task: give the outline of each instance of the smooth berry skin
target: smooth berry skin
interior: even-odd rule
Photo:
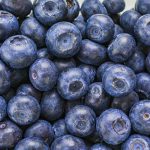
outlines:
[[[7,114],[7,104],[5,100],[1,95],[0,97],[0,120],[1,122],[4,118],[5,120],[5,118]]]
[[[89,89],[86,96],[85,97],[85,105],[89,106],[91,108],[95,111],[96,115],[100,115],[103,111],[109,108],[110,104],[110,96],[108,96],[108,94],[104,91],[103,86],[101,82],[94,82],[96,83],[92,83],[89,87]]]
[[[107,146],[103,144],[97,144],[93,145],[90,149],[91,150],[113,150]]]
[[[115,24],[114,33],[113,39],[114,37],[114,40],[117,36],[118,35],[124,32],[123,28],[119,25],[117,24]]]
[[[10,121],[2,121],[4,122],[0,122],[0,148],[3,149],[12,148],[17,144],[20,139],[21,141],[22,135],[22,131],[17,125]]]
[[[146,58],[146,68],[149,73],[150,73],[150,53],[149,53]]]
[[[118,65],[114,65],[107,70],[106,71],[103,76],[102,81],[103,87],[107,93],[111,95],[112,96],[117,97],[124,96],[128,94],[133,91],[136,85],[136,76],[134,72],[130,68],[123,65],[122,65],[116,64]]]
[[[54,131],[53,133],[52,125],[48,122],[44,120],[38,120],[38,121],[26,129],[25,134],[24,132],[24,136],[25,138],[30,137],[36,137],[40,138],[46,143],[50,145],[53,140],[54,136]]]
[[[49,53],[47,48],[41,48],[43,49],[39,49],[37,52],[37,59],[43,58],[47,58],[51,60],[55,59],[54,58],[54,56],[53,55]]]
[[[50,53],[51,53],[55,56],[61,58],[69,58],[73,56],[78,53],[79,50],[81,45],[82,37],[82,36],[79,30],[74,24],[67,22],[59,22],[52,26],[48,31],[46,35],[46,44]]]
[[[1,24],[0,33],[0,41],[2,41],[2,42],[8,38],[9,37],[15,34],[16,34],[19,29],[19,24],[17,18],[12,14],[6,11],[0,10],[0,26]]]
[[[106,9],[104,5],[98,0],[84,0],[84,1],[81,8],[81,12],[85,20],[86,20],[92,16],[92,15],[97,14],[103,14],[107,15],[108,14]]]
[[[45,45],[46,29],[45,27],[36,20],[36,18],[32,17],[30,17],[26,19],[22,22],[20,29],[21,33],[26,36],[30,38],[36,43],[37,47],[44,47]]]
[[[100,136],[102,136],[103,140],[108,144],[115,145],[117,145],[121,143],[127,139],[130,133],[131,129],[131,124],[129,119],[127,115],[120,110],[118,109],[109,109],[105,111],[99,116],[97,123],[97,130]]]
[[[10,88],[7,92],[2,95],[2,96],[6,101],[7,102],[13,97],[15,96],[16,92],[13,88]]]
[[[13,97],[8,103],[7,111],[9,118],[15,122],[17,124],[22,126],[29,125],[33,123],[39,119],[40,113],[40,106],[38,102],[34,97],[30,96],[16,95],[18,96]]]
[[[41,112],[42,118],[43,116],[46,120],[50,121],[53,121],[59,119],[62,115],[64,111],[64,101],[59,95],[56,90],[53,90],[49,92],[45,92],[43,95],[41,102]]]
[[[52,89],[55,85],[58,77],[58,70],[55,65],[52,61],[46,58],[40,58],[42,59],[37,59],[32,65],[29,70],[29,77],[32,84],[37,90],[42,91],[48,91]]]
[[[64,99],[72,101],[75,100],[79,99],[87,93],[88,87],[88,80],[86,75],[81,69],[77,68],[71,68],[69,69],[68,69],[61,73],[58,79],[57,84],[57,88],[58,92]]]
[[[107,50],[104,46],[99,44],[87,39],[83,39],[85,40],[82,40],[81,48],[77,56],[80,61],[86,64],[91,65],[97,66],[104,62],[106,59],[106,57],[107,53],[106,55]]]
[[[148,100],[143,100],[137,103],[131,108],[129,116],[131,121],[132,126],[135,132],[136,131],[138,133],[146,135],[150,135],[150,101]]]
[[[127,139],[125,143],[124,142],[121,149],[123,150],[127,150],[131,149],[136,150],[138,149],[143,150],[149,150],[150,146],[150,138],[142,135],[136,134],[131,135],[128,139]]]
[[[113,21],[109,16],[101,14],[96,14],[92,16],[88,19],[87,23],[86,32],[88,38],[93,41],[98,43],[103,44],[110,41],[113,38],[115,25]]]
[[[25,36],[21,35],[16,35],[11,37],[6,40],[5,41],[2,45],[0,49],[0,55],[2,60],[12,68],[19,69],[25,68],[29,66],[33,63],[36,58],[37,54],[37,48],[35,44],[32,40]]]
[[[90,107],[82,105],[78,105],[73,108],[66,114],[65,121],[67,129],[71,134],[79,137],[86,137],[90,135],[95,129],[96,120],[96,116],[94,112]]]
[[[27,137],[29,138],[25,138],[20,141],[19,142],[15,147],[14,150],[30,150],[34,149],[39,150],[50,150],[49,146],[42,140],[40,138],[34,137]]]
[[[46,26],[50,26],[58,22],[63,20],[67,14],[67,7],[65,3],[65,1],[61,0],[42,0],[38,1],[35,5],[34,10],[34,14],[37,19],[40,22],[44,25]]]
[[[117,36],[112,42],[109,46],[107,50],[108,55],[111,61],[115,62],[116,63],[122,63],[128,60],[134,52],[136,47],[136,42],[133,36],[130,35],[126,33],[124,33],[117,35]]]

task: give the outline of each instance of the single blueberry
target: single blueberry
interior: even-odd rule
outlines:
[[[117,24],[115,24],[114,33],[113,39],[114,37],[114,40],[117,36],[118,35],[124,32],[123,28]]]
[[[47,58],[51,60],[55,59],[54,58],[54,56],[53,55],[49,53],[47,48],[41,48],[43,49],[39,49],[37,52],[37,57],[38,59],[43,58]]]
[[[103,144],[96,144],[92,146],[90,150],[113,150],[111,148]]]
[[[7,104],[5,100],[1,95],[0,97],[0,121],[1,121],[6,117],[7,113]]]

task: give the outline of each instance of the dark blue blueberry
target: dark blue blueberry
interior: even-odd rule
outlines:
[[[88,89],[88,80],[86,75],[81,69],[77,68],[71,68],[69,69],[68,69],[61,73],[58,79],[57,85],[57,89],[59,93],[64,99],[69,100],[76,100],[80,98],[85,95]]]
[[[52,90],[52,91],[44,93],[44,94],[41,101],[41,114],[46,120],[53,121],[59,119],[62,115],[64,111],[64,101],[58,94],[56,90]]]
[[[96,120],[96,116],[93,110],[89,107],[82,105],[78,105],[74,107],[66,114],[65,120],[66,126],[68,131],[73,135],[81,137],[86,137],[93,133],[93,132],[95,129]]]
[[[39,90],[42,91],[46,91],[50,90],[55,86],[58,76],[58,71],[54,63],[48,59],[46,58],[42,58],[37,60],[32,64],[31,68],[30,66],[29,74],[30,80],[34,87]]]
[[[107,146],[103,144],[97,144],[93,145],[90,149],[91,150],[113,150]]]
[[[65,135],[63,136],[58,138],[54,140],[54,141],[51,146],[51,150],[87,150],[87,148],[83,140],[74,136],[70,135]]]
[[[117,36],[112,42],[109,46],[107,50],[109,58],[114,62],[119,63],[125,62],[128,58],[129,59],[134,52],[136,47],[136,42],[133,36],[130,35],[125,33],[122,33],[118,35]]]
[[[40,115],[40,106],[38,102],[34,97],[30,96],[16,95],[18,96],[13,97],[8,103],[7,111],[8,115],[13,121],[19,125],[28,125],[34,123],[37,119],[38,121],[38,119]]]
[[[39,0],[36,4],[34,8],[34,14],[37,19],[44,25],[49,26],[53,25],[53,24],[58,22],[62,20],[66,17],[67,13],[67,7],[64,0]]]
[[[102,45],[99,44],[87,39],[83,40],[82,39],[82,43],[81,48],[78,54],[78,59],[82,62],[86,64],[92,65],[96,65],[97,66],[104,62],[106,58],[106,53],[107,49]]]
[[[150,53],[149,53],[146,58],[146,68],[149,73],[150,73]]]
[[[41,48],[43,49],[39,49],[37,52],[37,57],[38,59],[43,58],[47,58],[51,60],[53,60],[54,56],[53,55],[49,53],[47,48]]]
[[[93,109],[97,115],[99,115],[105,110],[109,108],[110,104],[110,95],[109,97],[105,91],[104,91],[102,83],[98,82],[96,82],[92,84],[89,87],[89,89],[86,96],[85,97],[85,104]]]
[[[124,30],[117,24],[115,24],[114,34],[113,38],[116,38],[118,34],[120,34],[124,32]]]
[[[17,35],[9,38],[3,43],[0,49],[0,53],[1,57],[2,60],[13,68],[19,69],[27,67],[31,65],[36,58],[37,54],[37,49],[35,44],[32,40],[25,36],[21,35]]]
[[[35,42],[38,47],[42,47],[45,46],[46,28],[45,30],[44,26],[39,23],[36,19],[37,18],[32,17],[28,17],[30,18],[25,19],[21,25],[20,30],[22,34],[30,38]]]
[[[17,125],[10,121],[3,121],[5,122],[0,122],[0,149],[2,149],[2,150],[6,148],[12,148],[17,144],[20,139],[21,141],[22,135],[22,131]]]
[[[133,91],[134,92],[129,93],[128,95],[115,98],[113,100],[111,104],[111,107],[114,108],[119,109],[125,112],[125,113],[129,113],[129,112],[131,108],[135,103],[139,102],[139,97],[137,93]]]
[[[146,135],[150,135],[150,100],[143,100],[137,103],[131,108],[129,116],[130,118],[133,129],[138,133],[144,134]]]
[[[121,143],[127,139],[130,133],[131,129],[131,125],[130,121],[126,115],[121,110],[117,109],[109,109],[102,113],[98,119],[97,124],[97,130],[100,136],[102,136],[103,139],[106,143],[114,145],[117,145]]]
[[[73,56],[78,53],[79,50],[81,45],[82,38],[81,34],[79,30],[74,24],[67,22],[59,22],[51,27],[48,31],[46,35],[46,44],[50,53],[51,53],[55,56],[61,58],[69,58]]]
[[[119,13],[123,11],[125,7],[125,1],[123,0],[104,0],[103,3],[109,13],[114,14],[115,14]]]
[[[9,88],[9,90],[2,95],[4,99],[8,102],[11,98],[15,96],[16,92],[14,89],[15,88]]]
[[[92,40],[101,44],[108,42],[113,38],[115,25],[113,21],[109,16],[101,14],[97,14],[92,16],[88,19],[87,24],[86,31],[87,37],[91,40]]]
[[[2,42],[9,37],[17,33],[18,29],[19,29],[19,25],[18,21],[16,17],[10,13],[6,11],[0,10],[0,26],[1,24],[0,31],[0,41],[2,41]]]
[[[25,138],[20,141],[19,142],[15,147],[14,150],[50,150],[49,146],[42,140],[40,138],[34,137],[27,137],[29,138]]]
[[[53,133],[52,125],[48,122],[44,120],[38,120],[38,121],[26,129],[25,134],[24,132],[24,137],[38,137],[43,139],[45,143],[49,144],[50,145],[53,140],[54,136],[54,131]]]
[[[4,98],[0,96],[0,121],[1,121],[6,117],[7,113],[7,104]]]
[[[102,79],[103,86],[106,92],[112,96],[117,97],[124,96],[128,94],[133,91],[136,85],[136,76],[133,71],[133,70],[130,69],[130,68],[123,65],[115,64],[117,65],[114,65],[105,71],[105,72]]]
[[[106,9],[102,3],[98,0],[84,0],[84,1],[81,8],[81,12],[83,16],[85,19],[86,20],[92,16],[92,15],[97,14],[103,14],[107,15],[108,14]]]

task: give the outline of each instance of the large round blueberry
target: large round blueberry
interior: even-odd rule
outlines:
[[[46,44],[50,53],[51,53],[55,56],[61,58],[68,58],[73,56],[78,53],[79,50],[81,45],[82,38],[81,34],[79,30],[74,24],[67,22],[59,22],[51,27],[48,31],[46,35]]]
[[[42,91],[46,91],[50,90],[55,86],[58,75],[58,71],[54,63],[48,59],[46,58],[42,58],[40,59],[39,59],[34,62],[30,68],[29,73],[30,80],[34,87],[39,90]]]
[[[97,144],[93,145],[90,149],[91,150],[113,150],[111,148],[103,144]]]
[[[129,119],[128,118],[121,110],[117,109],[109,109],[102,113],[98,119],[97,124],[97,130],[100,136],[102,136],[103,139],[106,143],[114,145],[117,145],[121,143],[127,139],[130,133],[131,128],[131,124]]]
[[[4,98],[0,96],[0,121],[1,121],[6,117],[7,113],[7,104]]]
[[[117,97],[124,96],[128,94],[134,90],[136,83],[136,76],[133,71],[129,68],[123,65],[115,64],[117,65],[114,65],[108,69],[106,71],[103,76],[102,80],[103,86],[106,92],[110,94],[112,96]]]
[[[10,121],[3,121],[5,122],[0,122],[0,149],[3,149],[12,148],[17,144],[20,139],[21,141],[22,135],[22,131],[17,125]]]
[[[88,80],[86,75],[81,69],[77,68],[71,68],[67,70],[66,70],[60,74],[59,79],[58,77],[57,89],[59,93],[64,99],[69,100],[76,100],[80,98],[85,95],[88,89]]]
[[[91,41],[87,39],[83,40],[82,39],[82,43],[81,48],[78,54],[78,59],[82,62],[86,64],[93,65],[97,65],[95,66],[99,65],[105,61],[106,57],[106,53],[107,49],[104,46],[97,43]]]
[[[9,101],[7,109],[8,116],[15,122],[19,125],[28,125],[34,123],[37,119],[38,121],[38,119],[40,115],[40,106],[38,102],[34,97],[30,96],[29,96],[18,95],[14,97]]]
[[[3,43],[0,49],[0,55],[2,60],[13,68],[19,69],[27,67],[32,64],[35,59],[36,59],[37,53],[37,49],[35,43],[30,39],[25,36],[21,35],[17,35],[9,38]]]
[[[130,114],[129,114],[132,126],[135,131],[142,134],[149,135],[150,135],[150,101],[148,100],[144,100],[142,101],[141,101],[135,104],[131,109]]]
[[[102,44],[103,43],[105,43],[109,41],[113,38],[114,32],[114,30],[115,26],[113,21],[109,16],[101,14],[96,14],[92,16],[88,19],[87,23],[86,32],[87,36],[89,39]]]
[[[118,34],[120,34],[124,32],[123,28],[117,24],[115,24],[114,33],[113,39],[114,38],[115,39],[116,38]]]

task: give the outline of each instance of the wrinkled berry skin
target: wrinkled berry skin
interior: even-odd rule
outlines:
[[[25,36],[21,35],[16,35],[7,39],[2,45],[0,49],[0,55],[2,60],[11,67],[16,69],[20,69],[25,68],[31,65],[36,58],[37,54],[37,49],[35,44],[32,40]]]
[[[61,73],[58,79],[57,84],[57,89],[59,93],[64,99],[69,100],[76,100],[80,98],[85,95],[88,89],[88,80],[86,75],[81,69],[77,68],[71,68],[69,69],[68,69]]]
[[[64,19],[67,14],[67,7],[64,0],[40,0],[35,4],[34,13],[35,17],[44,25],[46,26],[50,26]]]
[[[25,19],[21,25],[20,29],[22,34],[30,38],[36,43],[37,47],[44,47],[45,45],[46,30],[44,26],[39,23],[36,19],[37,18],[32,17],[28,17],[30,18]]]
[[[19,29],[19,24],[17,18],[12,14],[6,11],[0,10],[0,26],[1,24],[0,33],[0,41],[2,41],[2,42],[8,38],[9,37],[15,34],[16,34]]]
[[[0,121],[1,121],[6,117],[7,113],[7,104],[4,98],[0,96]]]
[[[149,73],[150,71],[150,53],[149,53],[146,58],[146,68]]]
[[[90,107],[94,110],[97,115],[99,115],[105,110],[109,108],[110,104],[110,98],[105,91],[104,92],[103,86],[101,82],[96,82],[92,84],[89,87],[89,89],[86,96],[85,97],[85,105],[89,106]]]
[[[79,30],[74,24],[67,22],[59,22],[52,26],[48,31],[46,35],[46,44],[50,53],[51,53],[55,56],[61,58],[69,58],[73,56],[78,53],[79,50],[81,45],[82,38],[81,34]]]
[[[52,125],[48,122],[44,120],[38,120],[38,121],[26,129],[25,134],[24,132],[24,137],[38,137],[44,140],[44,142],[50,145],[53,140],[54,136],[54,131],[53,133]]]
[[[103,139],[106,143],[114,145],[117,145],[121,143],[127,139],[130,133],[131,129],[131,124],[129,119],[128,118],[121,110],[117,109],[109,109],[105,111],[99,116],[97,123],[97,130],[100,136],[102,136]]]
[[[83,140],[74,136],[70,135],[65,135],[63,136],[58,138],[54,140],[54,141],[51,146],[51,150],[87,150],[87,148]]]
[[[13,97],[8,103],[7,111],[9,118],[10,118],[16,123],[19,125],[29,125],[33,123],[37,120],[38,120],[38,119],[40,115],[40,106],[38,102],[34,97],[30,96],[16,95],[18,96]]]
[[[0,147],[1,149],[5,148],[3,149],[8,148],[12,148],[17,144],[20,139],[21,141],[22,135],[22,131],[17,125],[10,121],[3,121],[5,122],[0,122]]]
[[[93,65],[97,66],[104,62],[106,58],[106,53],[107,49],[102,45],[99,44],[87,39],[83,40],[82,39],[82,43],[81,48],[78,54],[78,56],[77,56],[80,61],[86,64]]]
[[[114,37],[114,40],[117,36],[118,35],[124,32],[123,28],[117,24],[115,24],[114,33],[113,39]]]
[[[89,107],[82,105],[78,105],[73,108],[66,114],[65,121],[67,129],[71,134],[79,137],[86,137],[92,133],[95,129],[96,120],[96,116],[93,110]]]
[[[103,87],[107,93],[111,95],[112,96],[117,97],[124,96],[128,94],[133,91],[136,85],[136,76],[134,72],[129,68],[123,65],[116,64],[118,65],[114,65],[108,69],[106,71],[103,76],[102,82],[103,86]]]
[[[28,137],[30,138],[25,138],[20,141],[19,142],[14,149],[15,150],[30,150],[34,149],[39,150],[50,150],[48,145],[47,144],[46,145],[44,141],[39,138],[35,137]]]
[[[131,108],[129,116],[132,124],[133,129],[138,133],[140,133],[146,135],[150,135],[150,101],[148,100],[144,100],[142,101],[141,101],[137,103]]]
[[[55,86],[58,76],[58,71],[54,63],[50,60],[46,58],[40,58],[42,59],[37,59],[32,65],[30,68],[29,73],[30,80],[34,87],[39,90],[42,91],[46,91],[50,90]]]
[[[117,36],[112,42],[109,46],[107,50],[109,58],[114,62],[119,63],[125,62],[134,52],[136,47],[136,42],[134,38],[132,38],[134,37],[130,35],[125,33],[124,33],[117,35]]]
[[[59,119],[62,115],[64,111],[64,101],[59,95],[56,90],[53,90],[49,92],[45,92],[42,98],[41,103],[41,114],[46,120],[53,121]]]
[[[103,144],[96,144],[92,146],[90,150],[113,150],[107,146]]]
[[[108,14],[106,9],[104,5],[98,0],[84,0],[84,1],[81,8],[81,12],[85,20],[86,20],[92,16],[92,15],[97,14],[103,14],[107,15]]]
[[[47,58],[51,60],[55,59],[54,58],[54,56],[53,55],[49,53],[47,48],[41,48],[43,49],[39,49],[37,52],[37,57],[38,59],[43,58]]]

